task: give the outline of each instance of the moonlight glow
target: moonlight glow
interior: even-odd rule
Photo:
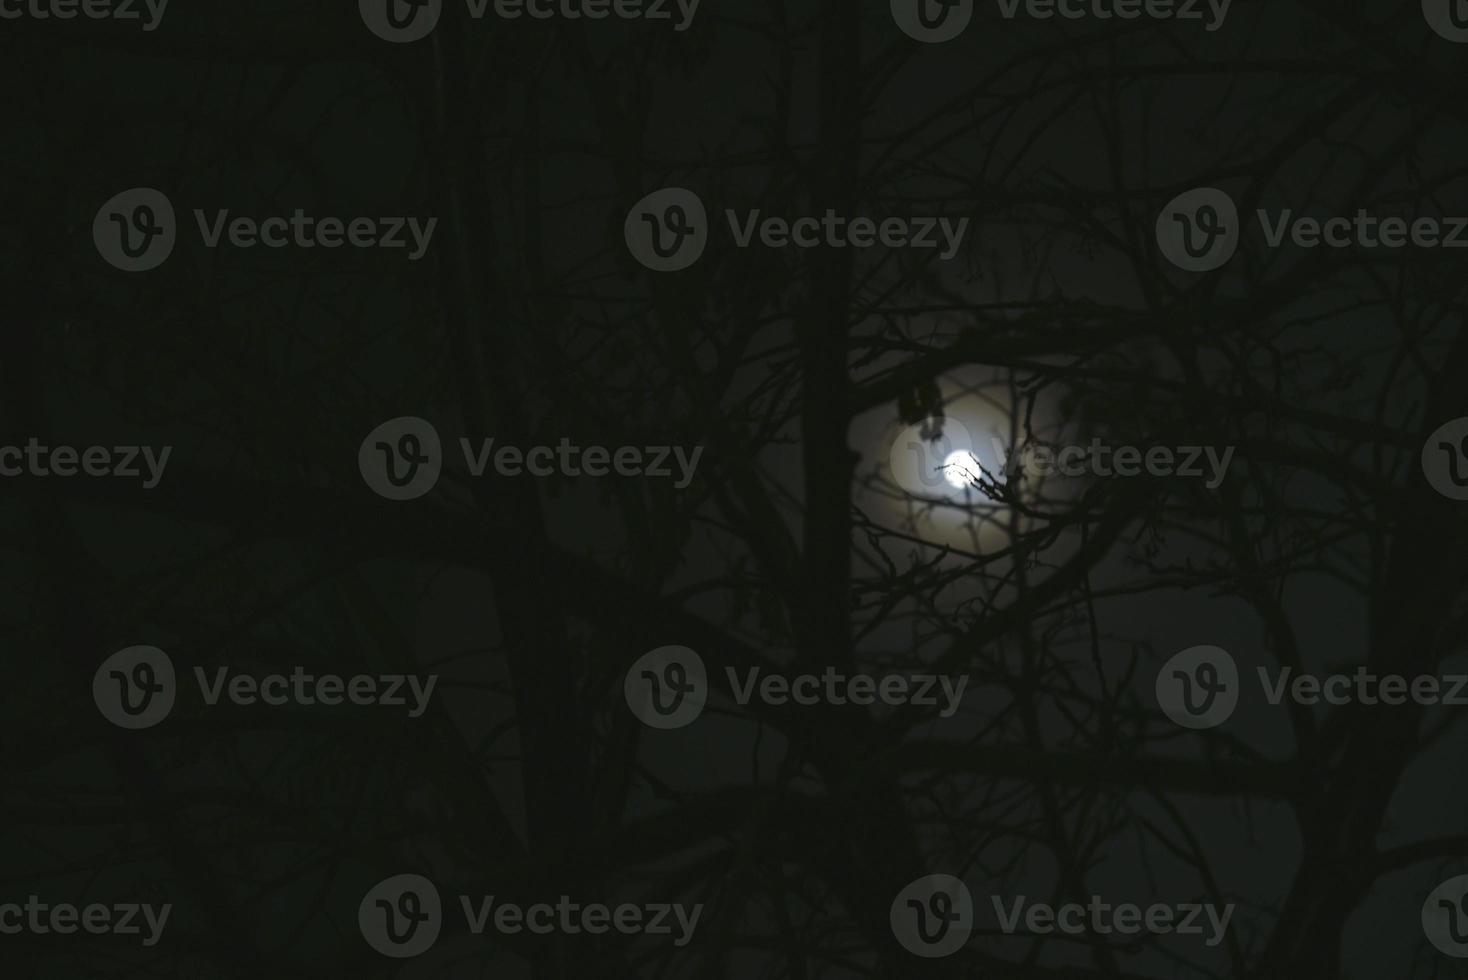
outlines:
[[[946,481],[954,488],[959,489],[969,487],[980,478],[982,472],[977,458],[969,450],[956,450],[948,455],[943,464],[943,470]]]

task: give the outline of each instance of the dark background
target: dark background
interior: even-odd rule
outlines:
[[[690,31],[639,21],[471,21],[453,0],[430,39],[396,47],[369,34],[351,3],[172,2],[158,31],[108,21],[0,21],[0,443],[173,445],[162,485],[60,477],[0,479],[3,642],[0,900],[173,902],[159,946],[118,937],[0,936],[4,977],[621,977],[1452,978],[1468,972],[1426,944],[1418,916],[1425,895],[1466,863],[1462,712],[1405,708],[1293,711],[1247,699],[1227,726],[1186,734],[1157,711],[1152,680],[1169,655],[1197,643],[1227,647],[1240,663],[1419,674],[1450,670],[1461,649],[1468,520],[1423,481],[1417,459],[1426,434],[1468,410],[1464,256],[1449,250],[1268,249],[1251,221],[1238,255],[1217,274],[1178,273],[1156,252],[1152,224],[1164,203],[1193,186],[1225,188],[1245,211],[1468,215],[1464,47],[1429,32],[1418,2],[1235,1],[1225,24],[1002,19],[987,1],[958,41],[914,44],[878,0],[704,0]],[[621,697],[626,666],[665,643],[695,648],[718,679],[725,664],[969,673],[969,694],[955,718],[739,707],[720,692],[693,727],[657,733],[633,719]],[[1237,447],[1225,484],[1141,477],[918,501],[883,473],[903,426],[933,420],[941,413],[1007,439]],[[430,712],[208,709],[186,694],[164,725],[127,733],[104,722],[90,698],[92,671],[115,649],[156,644],[181,667],[441,674]],[[413,962],[382,959],[357,934],[357,900],[381,877],[425,873],[448,895],[705,904],[694,942],[682,949],[651,937],[465,935],[454,911],[435,950]],[[462,435],[516,444],[704,445],[696,481],[466,478],[454,461],[434,494],[397,504],[371,494],[355,467],[363,435],[402,414],[430,419],[450,446]],[[994,893],[1039,899],[1237,903],[1227,939],[997,936],[987,900]],[[972,219],[962,252],[734,249],[722,228],[724,207],[776,214],[939,214]],[[201,248],[192,208],[240,215],[438,216],[430,254],[413,264],[400,251]],[[620,230],[633,201],[675,184],[697,190],[716,220],[708,251],[689,271],[656,276],[631,261]],[[959,956],[922,961],[892,939],[887,907],[907,882],[936,871],[963,877],[979,906],[977,933]],[[163,268],[129,276],[100,260],[90,230],[101,202],[135,185],[164,190],[180,213],[180,245]]]

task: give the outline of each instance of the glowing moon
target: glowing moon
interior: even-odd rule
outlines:
[[[944,476],[949,485],[957,489],[968,488],[982,476],[981,464],[970,450],[956,450],[947,456],[943,465]]]

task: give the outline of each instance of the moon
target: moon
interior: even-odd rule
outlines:
[[[951,453],[944,459],[943,470],[947,483],[956,489],[968,488],[983,475],[978,458],[970,451],[962,448]]]

